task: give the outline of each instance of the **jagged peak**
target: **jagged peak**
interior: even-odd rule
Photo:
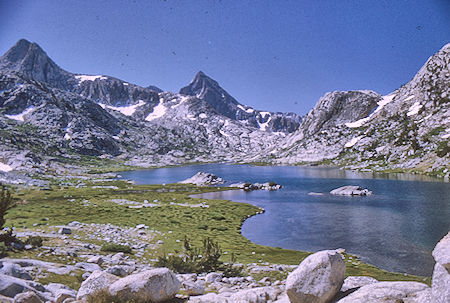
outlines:
[[[28,56],[32,54],[35,56],[44,56],[50,60],[45,52],[37,43],[29,41],[25,39],[20,39],[17,43],[10,48],[2,57],[2,61],[7,61],[11,63],[17,63],[22,61]]]

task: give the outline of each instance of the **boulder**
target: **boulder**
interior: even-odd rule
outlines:
[[[94,263],[80,262],[79,262],[75,264],[75,266],[80,268],[88,272],[100,271],[103,269],[100,266]]]
[[[211,283],[216,282],[220,282],[222,279],[224,274],[216,272],[210,272],[212,273],[208,273],[205,278],[206,282]]]
[[[27,291],[27,292],[17,294],[14,298],[14,303],[43,303],[43,302],[35,292],[31,291]]]
[[[379,282],[379,281],[371,277],[363,276],[350,276],[345,279],[340,291],[345,292],[349,290],[359,288],[363,286]]]
[[[286,283],[286,291],[289,298],[292,303],[325,303],[332,299],[338,292],[341,288],[344,282],[346,265],[343,256],[336,250],[325,250],[313,254],[309,256],[302,261],[296,270],[289,274]]]
[[[436,262],[433,273],[432,282],[432,293],[435,303],[446,303],[450,302],[450,231],[436,246],[432,253],[433,256]]]
[[[0,274],[2,274],[7,275],[21,279],[28,280],[32,280],[32,278],[30,274],[23,269],[18,265],[14,263],[7,262],[3,262],[1,263]]]
[[[194,296],[203,295],[205,292],[205,288],[204,284],[196,282],[187,281],[182,283],[184,290],[185,293],[190,296]]]
[[[198,172],[198,173],[191,177],[185,180],[179,182],[177,183],[190,184],[194,184],[198,186],[211,185],[222,184],[226,182],[221,178],[213,174],[204,172]]]
[[[54,297],[60,290],[66,290],[76,292],[76,291],[67,286],[63,284],[57,283],[49,283],[49,284],[45,286],[46,290],[52,293]]]
[[[93,256],[89,258],[86,262],[90,263],[94,263],[100,265],[104,262],[104,260],[102,256]]]
[[[38,292],[42,292],[46,290],[40,283],[24,280],[6,275],[0,274],[0,295],[13,298],[18,294],[29,291]]]
[[[63,227],[59,229],[58,232],[58,233],[63,235],[66,234],[71,234],[72,232],[72,230],[71,229],[66,227]]]
[[[119,278],[109,273],[102,271],[94,271],[81,285],[78,291],[77,300],[85,300],[89,296],[97,292],[107,289],[110,285],[119,280]]]
[[[396,303],[400,302],[407,303],[427,303],[431,301],[420,301],[430,296],[430,288],[425,284],[417,282],[378,282],[373,284],[363,286],[354,292],[338,301],[337,303]]]
[[[126,266],[117,265],[110,267],[106,269],[106,273],[107,272],[116,276],[123,277],[124,277],[128,274],[128,270],[129,266]]]
[[[173,298],[180,288],[181,284],[178,280],[173,272],[166,268],[158,268],[156,269],[148,270],[140,273],[127,276],[118,280],[108,287],[108,289],[111,295],[116,295],[123,300],[139,300],[155,302],[162,302]]]
[[[238,302],[259,303],[263,303],[276,300],[283,292],[282,288],[276,287],[259,287],[257,288],[247,289],[239,291],[233,294],[229,298],[229,302]]]
[[[368,189],[364,189],[359,186],[355,186],[349,185],[350,186],[346,186],[340,187],[331,191],[330,190],[330,194],[336,195],[351,196],[366,196],[374,194]]]

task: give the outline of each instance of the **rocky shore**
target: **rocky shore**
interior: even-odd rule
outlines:
[[[93,234],[93,239],[108,239],[112,242],[132,245],[138,252],[145,239],[139,237],[151,237],[157,231],[150,231],[144,226],[126,229],[110,225],[88,224],[73,222],[68,227],[60,227],[59,231],[47,234],[34,232],[34,235],[51,236],[63,242],[59,247],[44,247],[45,252],[42,257],[60,255],[75,256],[79,262],[68,264],[56,263],[31,259],[21,259],[5,258],[0,260],[0,302],[38,303],[43,302],[67,303],[72,302],[100,302],[98,297],[103,298],[101,302],[167,302],[191,302],[195,303],[212,302],[265,302],[292,303],[315,302],[364,303],[368,302],[417,303],[445,303],[450,301],[450,232],[437,244],[433,252],[436,263],[431,288],[427,284],[416,282],[382,282],[370,277],[358,276],[346,276],[346,263],[343,256],[344,249],[320,251],[309,256],[297,266],[271,264],[267,265],[249,264],[245,265],[245,275],[237,277],[225,277],[220,271],[201,274],[177,274],[166,268],[153,268],[148,261],[133,259],[123,253],[101,254],[98,246],[75,239],[70,239],[65,235],[73,229],[83,229]],[[82,282],[78,290],[61,283],[42,283],[47,275],[56,275],[62,277],[79,277]],[[258,281],[253,277],[261,272],[266,276]],[[127,239],[122,235],[130,235]]]

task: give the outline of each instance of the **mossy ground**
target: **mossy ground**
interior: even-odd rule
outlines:
[[[141,259],[149,262],[166,253],[176,253],[182,250],[182,241],[186,235],[194,246],[200,247],[202,239],[209,237],[218,242],[223,251],[223,261],[229,261],[229,257],[233,252],[237,263],[299,264],[309,253],[254,244],[240,234],[240,228],[243,221],[248,217],[256,214],[261,211],[258,207],[248,204],[222,200],[208,200],[189,197],[194,194],[228,189],[226,188],[202,188],[183,184],[155,185],[135,185],[122,181],[113,181],[109,182],[85,182],[87,186],[82,188],[52,186],[51,190],[24,189],[13,193],[18,205],[7,212],[7,225],[16,227],[17,231],[30,230],[45,230],[74,221],[105,224],[109,223],[124,227],[133,227],[139,224],[145,224],[151,229],[161,232],[161,234],[156,234],[152,241],[163,240],[163,244],[154,249],[147,249]],[[387,272],[357,260],[355,256],[347,257],[347,275],[368,275],[380,280],[412,280],[430,283],[429,278]],[[161,206],[135,209],[111,202],[111,199],[123,199],[140,202],[147,200],[151,203],[156,200]],[[14,253],[12,257],[36,258],[37,251]],[[64,263],[73,263],[70,257],[65,256],[62,260],[55,257],[50,261]],[[204,202],[209,208],[180,206],[175,204],[187,204],[192,206]],[[113,186],[117,188],[96,188],[92,186]],[[76,284],[78,278],[73,276],[68,278]],[[47,239],[43,244],[49,246],[53,240]],[[106,244],[99,241],[90,241],[97,245]],[[41,255],[40,259],[47,258]]]

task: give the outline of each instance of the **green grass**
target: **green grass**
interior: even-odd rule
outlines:
[[[90,223],[112,224],[124,227],[133,227],[139,224],[145,224],[151,229],[161,232],[161,234],[156,234],[152,242],[163,240],[164,244],[159,245],[157,249],[147,249],[143,257],[147,259],[154,259],[165,254],[181,252],[183,239],[187,235],[193,246],[200,247],[204,238],[208,237],[218,242],[224,253],[221,258],[227,263],[233,252],[237,263],[299,264],[309,253],[254,244],[240,234],[240,227],[245,219],[261,211],[258,207],[248,204],[222,200],[210,200],[191,198],[189,195],[220,190],[216,188],[200,188],[184,184],[154,185],[133,185],[123,181],[90,183],[86,182],[88,186],[84,188],[64,187],[53,186],[50,191],[40,191],[33,189],[24,189],[13,194],[18,205],[10,210],[7,215],[7,226],[14,226],[19,230],[26,229],[45,229],[49,226],[62,225],[75,221]],[[381,280],[410,280],[423,281],[424,277],[405,276],[401,274],[387,272],[359,261],[357,265],[347,262],[347,275],[368,275]],[[123,199],[140,202],[158,200],[159,207],[134,209],[111,202],[111,199]],[[203,202],[210,206],[208,208],[177,206],[172,202],[193,205]],[[114,185],[119,189],[92,188],[92,185]],[[15,253],[14,257],[32,256],[32,251],[23,253]],[[92,244],[103,245],[100,241],[91,241]],[[45,238],[44,245],[49,245]],[[62,263],[66,260],[58,260]]]

